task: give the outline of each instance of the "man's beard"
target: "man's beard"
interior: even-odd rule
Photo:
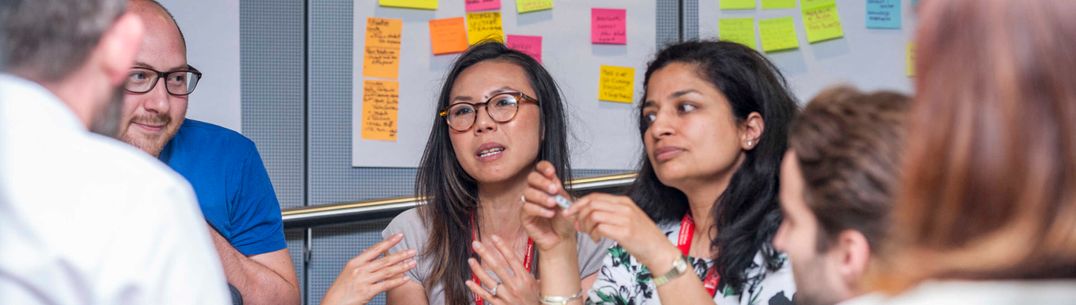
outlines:
[[[122,113],[124,93],[124,89],[121,85],[114,89],[113,93],[109,98],[109,100],[97,117],[91,124],[90,131],[98,134],[112,138],[118,138]]]

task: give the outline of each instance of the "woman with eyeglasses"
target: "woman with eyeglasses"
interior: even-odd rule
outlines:
[[[567,182],[570,171],[565,106],[554,80],[540,64],[530,57],[496,42],[484,42],[472,47],[457,58],[440,91],[435,119],[416,178],[416,195],[426,198],[426,204],[398,215],[383,232],[390,244],[403,239],[389,250],[386,257],[404,257],[414,252],[416,267],[403,273],[401,285],[390,279],[392,286],[388,291],[388,304],[538,304],[538,283],[535,275],[538,249],[521,226],[522,193],[527,186],[527,176],[539,160],[548,160],[560,175],[555,178]],[[609,245],[592,242],[580,242],[577,252],[579,269],[570,276],[592,282]]]

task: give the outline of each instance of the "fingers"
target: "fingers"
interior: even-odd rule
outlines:
[[[399,276],[408,271],[414,268],[417,264],[416,260],[410,259],[414,256],[414,252],[408,253],[401,252],[377,260],[368,265],[366,268],[359,268],[357,269],[371,270],[371,271],[368,277],[374,282],[389,278],[393,278]],[[406,254],[404,255],[396,255],[398,254]]]
[[[498,236],[494,235],[492,237],[495,247],[501,254],[506,262],[509,269],[516,276],[530,272],[526,270],[522,264],[522,259],[518,258],[514,251]]]
[[[555,201],[551,201],[551,195],[532,186],[524,190],[523,197],[526,203],[534,204],[540,207],[547,209],[553,209],[556,205]]]
[[[486,289],[478,284],[471,280],[466,280],[465,284],[473,293],[484,300],[490,300],[494,298]],[[484,279],[483,282],[487,282]]]
[[[361,265],[372,260],[386,252],[401,241],[403,238],[403,233],[397,233],[384,240],[373,245],[351,260],[353,261],[348,263],[350,264],[353,262]]]
[[[388,279],[378,282],[372,285],[373,290],[377,291],[378,293],[388,291],[400,286],[408,282],[411,279],[407,277],[401,274],[401,275]]]
[[[476,241],[472,243],[474,251],[479,255],[482,260],[482,265],[486,267],[497,275],[498,278],[505,280],[514,277],[514,271],[509,269],[508,264],[505,259],[500,250],[490,245]],[[477,261],[475,263],[477,266]]]
[[[468,264],[472,273],[481,283],[486,283],[485,285],[492,287],[497,281],[478,263],[478,261],[473,258],[468,258]],[[480,287],[484,289],[484,287]]]
[[[522,216],[525,221],[528,217],[541,218],[546,218],[546,219],[554,217],[556,215],[555,211],[549,208],[546,208],[540,205],[529,202],[523,205],[523,211]]]

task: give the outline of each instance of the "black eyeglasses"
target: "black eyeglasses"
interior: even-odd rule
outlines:
[[[494,122],[503,123],[511,121],[516,116],[520,102],[528,102],[537,104],[538,100],[527,95],[521,92],[505,92],[494,95],[484,102],[480,103],[470,103],[462,102],[451,105],[439,112],[439,116],[444,117],[450,128],[457,131],[467,131],[473,126],[477,118],[478,107],[486,105],[487,113]]]
[[[159,79],[164,78],[166,90],[169,94],[176,96],[186,96],[193,92],[202,76],[202,73],[193,67],[189,66],[187,68],[174,71],[162,72],[147,68],[138,67],[132,68],[125,83],[125,89],[129,92],[137,94],[144,94],[154,89]]]

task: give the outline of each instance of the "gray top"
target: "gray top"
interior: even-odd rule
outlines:
[[[407,276],[421,284],[430,274],[433,262],[430,258],[421,256],[427,243],[428,231],[415,207],[402,213],[395,217],[382,233],[384,238],[396,233],[404,233],[404,240],[398,244],[389,251],[393,253],[410,249],[415,249],[420,255],[416,257],[417,267],[407,272]],[[580,271],[580,278],[584,278],[597,272],[600,268],[609,248],[613,245],[613,242],[603,239],[596,243],[583,233],[578,233],[578,256]],[[427,298],[429,305],[444,305],[444,290],[442,284],[438,284],[428,290]]]

